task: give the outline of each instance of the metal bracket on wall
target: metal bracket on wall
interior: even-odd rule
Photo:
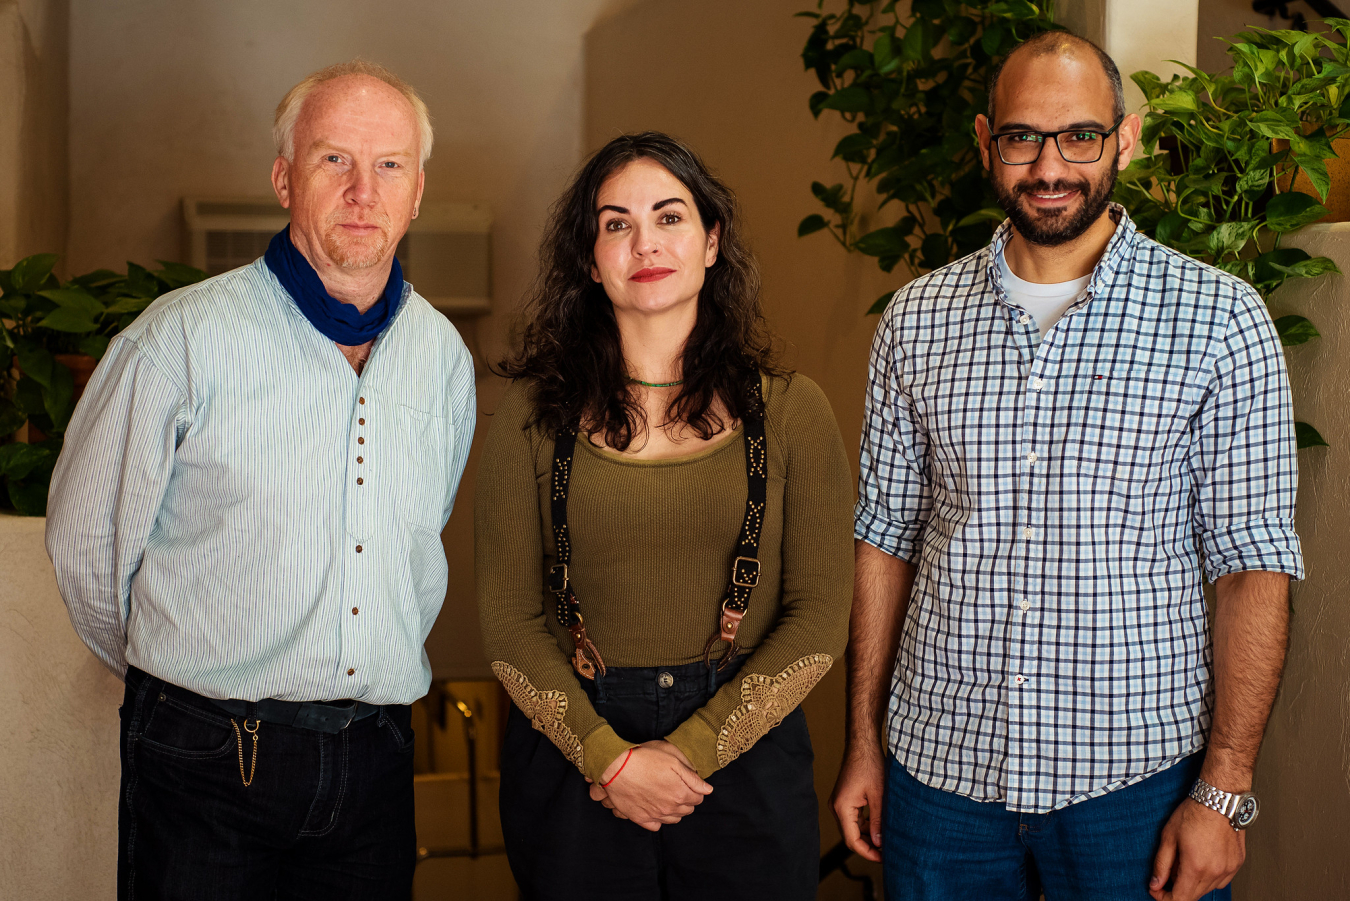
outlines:
[[[1290,12],[1288,8],[1294,0],[1253,0],[1251,9],[1260,14],[1272,17],[1279,17],[1289,21],[1294,30],[1306,31],[1308,27],[1307,17],[1300,11]],[[1320,18],[1346,18],[1346,14],[1331,0],[1302,0]]]

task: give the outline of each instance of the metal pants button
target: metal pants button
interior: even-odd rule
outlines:
[[[658,685],[662,688],[668,689],[672,687],[675,681],[673,675],[668,672],[661,672],[657,679]]]

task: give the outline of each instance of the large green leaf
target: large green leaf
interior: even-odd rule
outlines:
[[[797,232],[799,238],[826,228],[828,224],[824,217],[818,214],[813,214],[804,218],[799,225]]]
[[[68,423],[74,408],[74,384],[72,371],[63,364],[57,363],[53,368],[51,385],[43,390],[44,409],[58,431],[63,431]]]
[[[1279,248],[1261,254],[1255,258],[1255,265],[1253,279],[1256,284],[1280,282],[1288,275],[1288,268],[1312,258],[1306,251],[1296,248]]]
[[[41,320],[37,326],[58,331],[72,333],[85,333],[93,331],[97,328],[97,323],[92,319],[79,312],[67,307],[58,307]]]
[[[24,376],[41,386],[46,387],[51,384],[52,371],[55,363],[51,353],[44,348],[35,345],[24,343],[17,348],[15,353]]]
[[[109,317],[128,313],[139,313],[148,307],[153,301],[149,298],[128,296],[119,298],[107,307],[106,313]]]
[[[12,479],[25,479],[37,469],[49,464],[54,465],[55,453],[49,446],[15,442],[0,446],[0,475]]]
[[[1319,219],[1327,214],[1328,210],[1310,196],[1297,192],[1286,192],[1271,198],[1266,207],[1267,226],[1274,231],[1281,232],[1293,231]]]
[[[862,87],[853,85],[843,88],[833,93],[819,105],[821,109],[830,109],[848,113],[867,112],[872,108],[872,95]]]
[[[59,258],[56,254],[34,254],[21,260],[10,271],[10,279],[15,290],[21,293],[33,293],[39,290],[47,280]]]
[[[855,249],[867,255],[881,257],[903,254],[908,248],[908,241],[893,227],[886,227],[872,231],[855,242]]]
[[[88,335],[80,340],[78,347],[80,353],[93,357],[96,361],[100,360],[105,353],[110,340],[107,335]]]
[[[1263,136],[1274,139],[1293,139],[1299,137],[1299,124],[1297,116],[1292,110],[1286,111],[1266,110],[1255,114],[1248,121],[1251,128]]]
[[[950,249],[947,236],[941,233],[930,233],[924,239],[921,246],[921,261],[924,267],[930,269],[936,269],[947,264],[950,258]]]
[[[1159,221],[1156,227],[1155,238],[1158,242],[1170,246],[1180,239],[1189,223],[1182,214],[1174,210],[1165,214]]]
[[[845,72],[852,69],[869,69],[873,67],[873,56],[871,52],[863,48],[856,48],[843,55],[836,64],[834,70],[835,75],[841,75]]]
[[[98,319],[105,311],[104,305],[85,290],[77,287],[51,289],[38,292],[41,296],[48,298],[63,308],[68,309],[89,319]]]
[[[1339,273],[1340,271],[1332,259],[1325,257],[1317,257],[1298,262],[1291,265],[1274,264],[1273,268],[1289,276],[1305,278],[1313,278],[1330,273]]]
[[[1301,421],[1295,421],[1296,444],[1299,449],[1329,445],[1316,429],[1309,424]]]
[[[842,138],[836,145],[832,158],[841,158],[853,162],[865,162],[869,151],[873,148],[873,141],[868,135],[860,133],[853,133]]]
[[[868,316],[883,313],[894,295],[894,292],[889,292],[877,298],[867,311]]]
[[[49,489],[49,476],[48,479],[31,482],[19,482],[12,479],[8,481],[8,491],[12,505],[21,514],[27,516],[44,516],[46,512],[47,500]]]
[[[1249,221],[1245,222],[1224,222],[1218,225],[1210,234],[1208,238],[1208,247],[1215,256],[1220,256],[1239,253],[1247,243],[1260,225],[1259,221]]]
[[[1321,335],[1312,323],[1303,316],[1293,315],[1286,315],[1275,320],[1274,324],[1283,346],[1297,346]]]
[[[1181,90],[1174,90],[1154,100],[1150,104],[1153,108],[1169,112],[1195,112],[1199,110],[1198,100],[1193,92]]]
[[[1303,156],[1296,156],[1295,160],[1303,173],[1311,183],[1322,199],[1326,199],[1330,189],[1330,176],[1325,162],[1322,158]]]
[[[10,435],[23,425],[27,418],[26,414],[20,410],[9,400],[0,397],[0,437]]]

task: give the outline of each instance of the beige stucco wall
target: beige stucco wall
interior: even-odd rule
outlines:
[[[71,629],[42,543],[45,519],[0,514],[0,681],[13,704],[0,731],[0,898],[28,901],[101,901],[115,897],[117,796],[119,775],[118,748],[118,712],[123,684],[94,659]]]
[[[1299,528],[1308,578],[1293,588],[1291,641],[1284,680],[1268,730],[1256,777],[1256,789],[1263,803],[1261,818],[1249,833],[1249,863],[1236,884],[1237,901],[1350,898],[1350,680],[1350,469],[1350,279],[1334,275],[1310,283],[1290,282],[1276,294],[1271,304],[1273,316],[1300,313],[1314,322],[1323,337],[1287,351],[1297,417],[1313,424],[1332,447],[1300,450]],[[1331,256],[1343,272],[1350,273],[1350,223],[1308,226],[1290,242],[1315,255]]]
[[[0,0],[0,268],[8,268],[21,257],[40,252],[64,253],[68,221],[67,140],[68,110],[68,0]]]

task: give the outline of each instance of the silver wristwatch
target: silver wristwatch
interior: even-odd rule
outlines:
[[[1202,805],[1227,817],[1233,829],[1237,831],[1245,830],[1258,816],[1259,806],[1256,796],[1250,792],[1230,793],[1215,787],[1198,778],[1190,791],[1189,797]]]

